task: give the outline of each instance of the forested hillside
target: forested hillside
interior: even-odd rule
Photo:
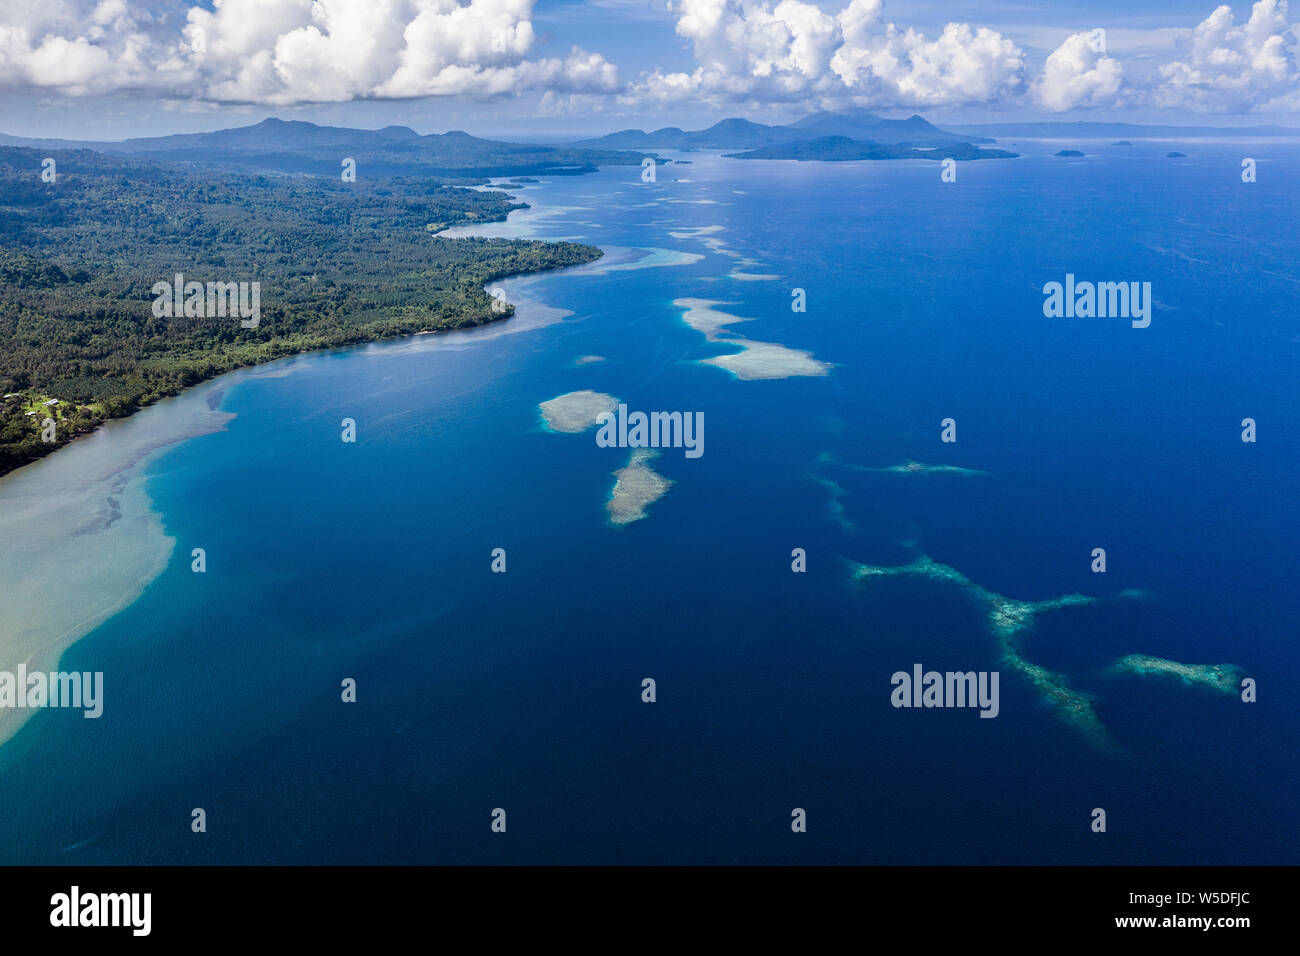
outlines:
[[[0,396],[0,474],[37,457],[96,424],[225,371],[302,351],[351,344],[432,329],[460,328],[499,318],[482,286],[504,276],[591,261],[600,250],[571,243],[438,238],[436,232],[452,224],[500,220],[519,205],[503,193],[469,190],[419,177],[340,179],[226,173],[80,150],[63,152],[0,146]],[[244,329],[237,317],[158,317],[153,312],[155,282],[172,282],[178,272],[189,282],[260,283],[260,324]],[[56,444],[42,442],[40,423],[48,417],[57,420]],[[58,178],[42,182],[42,160],[53,157]]]

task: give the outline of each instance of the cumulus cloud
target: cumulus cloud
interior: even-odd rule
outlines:
[[[1122,65],[1115,59],[1106,55],[1106,32],[1099,29],[1086,33],[1076,33],[1067,38],[1046,60],[1043,71],[1032,87],[1037,104],[1052,112],[1062,112],[1078,108],[1112,106],[1117,102],[1123,78]]]
[[[536,39],[531,18],[535,0],[214,0],[212,9],[189,7],[183,24],[162,22],[124,0],[7,0],[0,16],[0,82],[11,87],[52,88],[73,96],[142,88],[164,95],[230,103],[286,104],[432,96],[494,96],[538,87],[563,92],[612,92],[620,88],[616,68],[600,55],[575,48],[565,57],[528,59]]]
[[[764,3],[728,0],[680,0],[676,7],[676,32],[691,41],[699,67],[691,74],[654,72],[648,80],[647,92],[657,99],[676,99],[702,95],[725,99],[757,95],[773,99],[795,99],[806,96],[825,80],[837,27],[836,21],[815,6],[795,0],[782,0],[773,8]]]
[[[864,94],[871,103],[932,106],[987,102],[1017,92],[1022,83],[1023,53],[1015,43],[992,29],[950,22],[937,39],[931,40],[909,28],[905,31],[882,17],[883,0],[853,0],[839,16],[844,41],[832,59],[831,68],[846,88]]]
[[[1247,22],[1237,26],[1230,6],[1220,6],[1195,28],[1189,41],[1183,42],[1180,59],[1160,66],[1159,80],[1151,92],[1155,105],[1211,112],[1294,111],[1300,108],[1300,89],[1294,56],[1285,48],[1296,41],[1289,29],[1286,0],[1258,0]]]
[[[72,96],[130,91],[209,104],[238,103],[281,105],[374,98],[487,97],[531,91],[552,93],[547,105],[587,103],[623,89],[615,66],[598,53],[575,48],[562,55],[539,57],[532,13],[537,0],[216,0],[201,6],[198,0],[0,0],[0,90],[49,90]],[[1194,29],[1168,27],[1153,31],[1111,31],[1134,76],[1098,40],[1101,31],[1068,35],[1032,76],[1018,43],[994,29],[958,21],[929,36],[886,19],[883,0],[667,0],[677,33],[694,51],[694,68],[679,72],[652,71],[623,103],[701,101],[712,105],[778,103],[815,107],[939,108],[975,104],[1024,105],[1051,112],[1134,105],[1213,112],[1300,112],[1300,90],[1285,0],[1258,0],[1244,23],[1237,23],[1229,6],[1220,6]],[[646,11],[640,0],[599,0],[609,6]],[[1031,44],[1045,29],[1028,27],[1018,35]]]
[[[851,98],[862,105],[895,106],[934,106],[986,102],[1016,92],[1022,84],[1023,54],[1014,42],[991,29],[952,22],[934,39],[883,19],[883,0],[853,0],[834,16],[800,0],[782,0],[774,6],[762,0],[676,0],[677,33],[691,41],[698,65],[694,73],[653,73],[642,91],[654,100],[696,97],[719,101],[753,98],[780,100]]]
[[[94,4],[71,0],[6,0],[0,15],[0,83],[10,87],[26,85],[55,87],[74,94],[92,91],[105,76],[111,76],[114,89],[147,84],[155,69],[150,60],[152,20],[148,15],[132,11],[123,0],[103,0]]]

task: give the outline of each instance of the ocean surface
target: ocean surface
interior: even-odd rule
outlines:
[[[957,183],[941,183],[939,164],[746,162],[687,152],[648,183],[628,167],[507,188],[532,208],[466,233],[582,240],[608,251],[590,266],[498,283],[518,314],[484,329],[312,354],[229,375],[145,410],[0,482],[0,655],[9,670],[34,647],[62,648],[59,669],[104,672],[103,717],[49,708],[12,727],[0,749],[0,863],[848,863],[1243,864],[1300,862],[1295,822],[1300,800],[1300,592],[1296,591],[1300,249],[1300,143],[1086,143],[1082,159],[1052,155],[1068,143],[1017,142],[1020,159],[959,164]],[[704,413],[704,455],[664,448],[651,467],[674,484],[638,521],[611,526],[605,504],[630,451],[544,428],[538,403],[585,388],[615,396],[632,410]],[[854,567],[905,565],[925,555],[1010,600],[1041,601],[1079,592],[1102,600],[1039,614],[1021,652],[1090,700],[1115,745],[1103,747],[1022,675],[1001,666],[998,641],[973,590],[925,575],[855,580]],[[811,353],[827,374],[748,380],[702,360],[738,350],[687,325],[682,300],[704,300],[743,321],[722,334]],[[891,675],[919,664],[940,671],[1001,671],[1000,713],[891,707]],[[1070,273],[1081,280],[1151,282],[1154,308],[1149,329],[1120,318],[1045,318],[1043,286]],[[1255,703],[1168,675],[1118,673],[1115,660],[1134,652],[1191,664],[1233,664],[1258,683]],[[1241,158],[1258,160],[1258,182],[1240,181]],[[966,471],[888,471],[911,461]],[[1257,421],[1258,441],[1242,442],[1242,419]],[[206,573],[191,572],[192,549],[205,549]],[[356,421],[356,443],[341,441],[343,418]],[[807,553],[807,572],[791,572],[794,548]],[[507,572],[491,571],[495,548],[506,549]],[[356,703],[340,700],[344,679],[356,680]],[[1093,809],[1106,810],[1106,833],[1092,832]],[[193,809],[206,811],[206,833],[191,831]],[[793,809],[806,811],[806,833],[791,831]],[[656,702],[642,702],[642,679],[656,681]]]

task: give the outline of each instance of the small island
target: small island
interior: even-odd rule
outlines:
[[[1172,151],[1167,154],[1167,158],[1186,158],[1187,154],[1177,151]]]
[[[1117,146],[1130,146],[1133,144],[1129,141],[1125,140],[1121,140],[1113,143],[1110,145]]]
[[[1082,157],[1085,155],[1082,151],[1071,149],[1066,149],[1057,152],[1055,155],[1059,157]]]

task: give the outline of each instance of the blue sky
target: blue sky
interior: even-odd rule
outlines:
[[[736,114],[771,123],[790,120],[818,108],[864,107],[889,116],[919,112],[938,123],[1041,119],[1115,120],[1204,125],[1300,124],[1295,35],[1286,0],[1224,5],[1176,0],[1065,2],[892,0],[318,0],[6,0],[0,7],[0,131],[20,135],[108,138],[224,128],[274,116],[365,127],[403,123],[425,133],[457,128],[484,135],[528,137],[600,132],[627,127],[700,126]]]

